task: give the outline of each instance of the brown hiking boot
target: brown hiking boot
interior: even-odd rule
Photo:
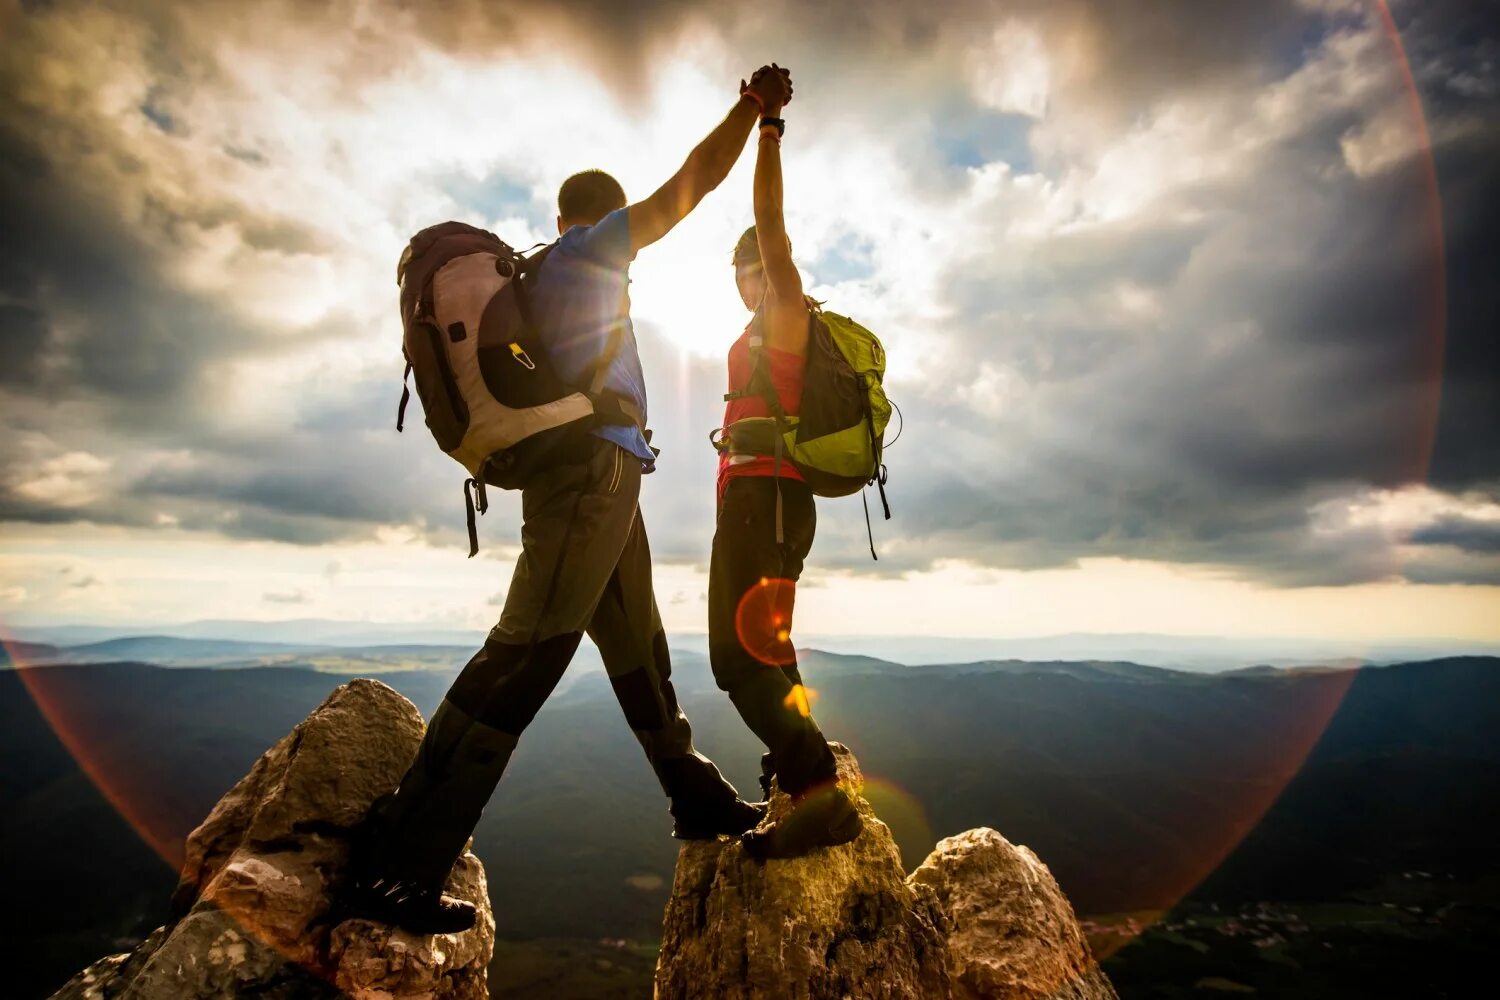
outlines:
[[[863,831],[863,822],[854,803],[844,790],[836,787],[811,793],[793,808],[792,812],[766,830],[753,830],[742,835],[741,842],[747,854],[758,861],[801,857],[819,848],[836,846],[852,842]]]

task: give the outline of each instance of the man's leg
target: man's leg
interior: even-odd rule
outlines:
[[[500,622],[458,677],[433,716],[414,761],[395,792],[373,810],[368,852],[358,866],[371,876],[413,884],[427,892],[440,887],[466,844],[522,733],[556,685],[577,648],[583,630],[629,536],[638,497],[640,463],[612,444],[601,442],[589,464],[557,469],[523,492],[523,545]]]
[[[588,634],[598,647],[613,688],[627,719],[671,802],[671,812],[677,820],[677,835],[690,838],[721,833],[737,834],[756,824],[761,811],[741,801],[735,788],[723,778],[714,763],[693,748],[691,725],[679,706],[671,680],[670,656],[652,585],[651,557],[644,524],[637,510],[628,541],[589,623]]]

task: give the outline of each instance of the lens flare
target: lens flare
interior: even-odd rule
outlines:
[[[936,839],[924,806],[917,796],[889,779],[879,776],[866,774],[860,792],[874,810],[877,816],[890,830],[901,852],[904,867],[908,872],[921,863],[934,848]]]
[[[105,800],[147,846],[174,870],[180,870],[185,855],[181,830],[191,829],[197,817],[184,823],[169,795],[159,787],[161,775],[151,765],[151,748],[135,744],[121,726],[114,707],[90,693],[89,670],[66,666],[40,666],[27,660],[27,647],[13,639],[8,633],[0,632],[0,642],[13,666],[14,672],[54,735]]]
[[[795,684],[783,702],[785,707],[796,710],[803,718],[810,717],[812,704],[816,702],[818,695],[816,690],[801,684]]]
[[[1356,662],[1301,682],[1301,697],[1282,699],[1248,720],[1262,737],[1240,751],[1245,755],[1237,762],[1225,762],[1223,796],[1211,800],[1182,801],[1175,807],[1156,806],[1136,814],[1118,811],[1119,802],[1100,800],[1101,814],[1128,829],[1138,824],[1162,824],[1174,830],[1173,850],[1153,859],[1152,870],[1138,882],[1135,894],[1153,908],[1110,923],[1108,935],[1090,936],[1098,957],[1103,960],[1150,928],[1215,872],[1255,829],[1302,768],[1361,672]],[[1090,788],[1084,794],[1098,794]]]
[[[796,663],[795,649],[790,640],[796,583],[792,580],[766,577],[761,579],[742,596],[737,607],[735,623],[736,633],[743,649],[762,663],[779,667]]]
[[[1443,211],[1436,164],[1424,109],[1400,32],[1386,0],[1378,0],[1376,6],[1382,27],[1391,47],[1409,105],[1412,127],[1418,139],[1422,194],[1427,206],[1425,217],[1429,249],[1426,259],[1420,264],[1425,280],[1425,300],[1426,328],[1419,331],[1419,352],[1416,371],[1426,387],[1417,416],[1419,429],[1415,438],[1417,451],[1411,457],[1413,480],[1426,480],[1431,463],[1442,391],[1447,312],[1446,263]]]
[[[28,645],[18,642],[0,623],[0,642],[13,667],[13,671],[45,722],[92,785],[139,838],[177,874],[183,871],[187,835],[204,818],[198,796],[190,795],[186,787],[196,775],[164,772],[154,735],[129,726],[136,709],[112,701],[107,689],[93,684],[94,672],[110,665],[40,665],[30,660]],[[257,893],[242,894],[216,880],[212,902],[248,936],[315,975],[323,974],[306,940],[288,940],[287,929],[269,926],[264,920]],[[210,887],[200,884],[196,889],[201,893]]]

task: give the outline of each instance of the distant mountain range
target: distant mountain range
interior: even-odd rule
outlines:
[[[1500,643],[1436,640],[1366,642],[1315,638],[1245,638],[1134,633],[1078,634],[1021,638],[959,638],[871,635],[801,635],[803,643],[831,653],[881,658],[909,665],[945,664],[996,661],[1112,661],[1207,673],[1255,667],[1346,666],[1416,661],[1461,655],[1500,655]],[[303,619],[287,621],[206,620],[135,630],[117,625],[55,625],[14,627],[5,634],[11,645],[30,648],[29,662],[103,662],[109,659],[139,659],[164,665],[264,665],[277,656],[290,663],[298,656],[381,650],[375,659],[399,663],[399,647],[442,647],[444,656],[467,656],[483,642],[483,631],[400,624]],[[672,647],[706,655],[706,635],[684,632],[670,635]],[[0,653],[0,667],[9,661]]]
[[[388,644],[362,646],[208,638],[189,638],[167,635],[142,635],[99,640],[70,645],[35,642],[0,642],[0,669],[21,665],[40,667],[128,662],[147,663],[158,667],[228,669],[272,667],[333,673],[376,675],[399,671],[432,670],[453,674],[475,651],[466,645]],[[585,674],[602,672],[602,662],[592,645],[581,648],[562,687],[567,687]]]

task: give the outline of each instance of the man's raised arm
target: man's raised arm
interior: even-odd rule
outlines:
[[[742,82],[740,97],[725,119],[696,146],[676,173],[650,197],[628,207],[631,251],[638,251],[663,237],[725,179],[743,150],[747,137],[764,109],[781,106],[791,100],[791,82],[785,71],[762,66],[747,85]]]

